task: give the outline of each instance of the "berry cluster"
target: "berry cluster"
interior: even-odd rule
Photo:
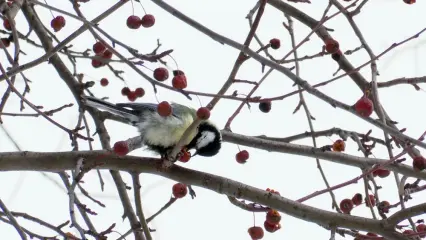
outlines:
[[[346,198],[348,199],[343,199],[340,203],[340,208],[342,212],[346,214],[350,214],[354,207],[361,205],[363,201],[363,195],[361,193],[357,193],[351,198],[353,199]],[[365,200],[365,204],[367,207],[374,206],[376,205],[376,201],[374,195],[370,194],[364,200]],[[389,209],[390,204],[386,201],[382,201],[380,204],[384,213],[387,213]]]
[[[142,26],[146,28],[152,27],[155,23],[155,18],[154,16],[150,14],[146,14],[141,18],[137,16],[133,15],[129,16],[127,19],[126,24],[128,28],[133,29],[137,29],[141,27],[139,26]]]
[[[2,42],[5,48],[9,47],[11,42],[12,42],[12,36],[8,37],[10,38],[2,38],[0,39]],[[5,18],[3,21],[3,27],[8,31],[12,31],[12,28],[8,19]],[[9,6],[13,2],[8,2]],[[1,46],[0,44],[0,48],[3,48],[2,44]]]
[[[339,61],[341,56],[342,56],[342,52],[341,52],[339,44],[337,41],[330,37],[330,38],[325,39],[325,45],[323,48],[326,52],[331,54],[332,59],[336,61]]]
[[[180,70],[175,70],[171,73],[173,73],[172,86],[177,89],[185,89],[187,86],[187,80],[186,76],[184,72]],[[162,67],[161,67],[154,69],[153,76],[155,80],[162,82],[168,79],[169,77],[169,73],[167,69]]]
[[[113,54],[110,50],[107,49],[105,44],[101,41],[99,41],[94,44],[93,45],[92,49],[95,54],[98,58],[93,58],[92,61],[92,65],[94,68],[98,68],[106,65],[106,62],[112,58]]]
[[[264,229],[268,232],[273,233],[282,228],[280,223],[281,219],[281,215],[280,214],[277,210],[271,209],[266,213],[266,218],[264,222]],[[248,229],[248,232],[252,240],[256,240],[261,239],[264,237],[264,231],[262,227],[258,226],[253,226]],[[280,195],[279,192],[268,188],[265,190],[273,194]]]
[[[138,98],[140,98],[144,96],[145,95],[145,91],[144,89],[140,87],[135,89],[134,91],[130,90],[131,89],[127,87],[123,87],[125,88],[122,88],[121,93],[123,96],[127,96],[128,100],[132,102],[133,102]]]

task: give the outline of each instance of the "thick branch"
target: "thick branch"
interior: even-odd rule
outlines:
[[[161,160],[150,158],[143,158],[130,156],[122,157],[106,154],[106,151],[83,151],[79,152],[44,153],[26,152],[2,153],[0,157],[0,171],[22,170],[35,171],[50,171],[54,172],[74,169],[76,162],[80,157],[84,157],[84,166],[95,167],[101,169],[109,169],[148,173],[160,175],[180,182],[209,189],[216,192],[265,205],[300,219],[329,226],[339,226],[347,228],[369,231],[380,233],[383,232],[380,221],[372,220],[365,218],[339,214],[304,205],[277,195],[269,193],[263,190],[249,186],[245,184],[215,175],[188,169],[174,165],[167,171],[162,171],[157,167],[161,165]]]
[[[222,131],[223,141],[251,147],[252,147],[269,151],[285,153],[322,159],[337,163],[358,167],[368,167],[388,161],[387,159],[369,158],[365,158],[336,152],[324,151],[321,149],[297,144],[293,144],[282,142],[278,142],[246,136],[238,134]],[[426,172],[415,171],[410,167],[406,165],[394,163],[389,165],[384,166],[384,168],[397,172],[404,175],[424,179],[426,176]]]
[[[393,227],[400,222],[411,217],[426,213],[426,203],[424,203],[411,207],[407,208],[397,212],[388,218],[387,217],[386,222],[389,226],[389,227]]]

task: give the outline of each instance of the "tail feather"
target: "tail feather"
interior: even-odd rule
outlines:
[[[95,108],[104,110],[127,119],[131,122],[137,122],[139,118],[138,114],[131,110],[121,107],[116,106],[118,105],[113,104],[97,98],[89,96],[82,96],[84,104],[86,105]]]

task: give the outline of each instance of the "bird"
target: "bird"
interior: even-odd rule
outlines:
[[[164,117],[159,115],[157,111],[158,103],[118,103],[114,104],[98,98],[90,96],[82,96],[82,102],[87,106],[106,111],[125,119],[128,124],[137,128],[141,137],[143,145],[153,152],[159,155],[163,158],[167,158],[186,130],[197,117],[195,109],[173,102],[171,103],[172,111],[171,115]],[[203,119],[196,129],[190,132],[189,136],[185,142],[183,149],[188,150],[186,151],[195,149],[195,153],[190,155],[193,157],[197,155],[205,157],[213,157],[221,150],[222,137],[220,131],[212,121]]]

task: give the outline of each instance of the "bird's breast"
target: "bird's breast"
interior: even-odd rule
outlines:
[[[142,123],[138,125],[138,127],[142,134],[144,141],[152,145],[156,145],[163,146],[167,147],[176,145],[186,130],[192,123],[195,120],[189,115],[180,119],[172,116],[165,118],[158,116],[154,115]],[[196,135],[198,130],[193,130],[188,137],[184,143],[185,145],[189,144]]]

